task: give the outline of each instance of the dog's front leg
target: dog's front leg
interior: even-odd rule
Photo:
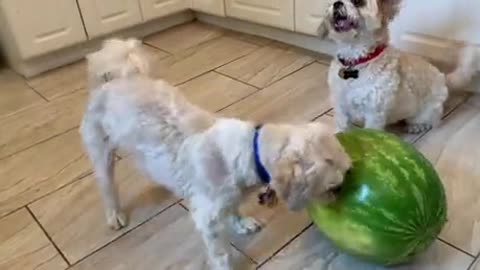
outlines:
[[[231,260],[231,247],[227,237],[227,230],[226,225],[228,217],[228,210],[224,209],[216,202],[205,196],[196,196],[191,198],[192,208],[192,216],[197,229],[201,234],[206,248],[209,261],[212,270],[234,270]]]
[[[347,131],[352,127],[352,123],[346,111],[340,106],[335,106],[335,118],[336,128],[336,132],[343,132]]]
[[[380,130],[384,130],[386,126],[387,122],[386,113],[384,112],[370,112],[366,115],[365,120],[365,128]]]
[[[240,235],[247,235],[255,233],[261,230],[261,224],[255,219],[251,217],[245,217],[241,215],[238,211],[239,210],[235,208],[231,213],[229,216],[229,219],[230,225],[234,231],[236,233]]]

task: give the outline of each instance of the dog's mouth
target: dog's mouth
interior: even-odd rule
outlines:
[[[335,31],[340,33],[344,32],[348,32],[352,30],[357,28],[357,21],[353,19],[346,15],[338,15],[333,17],[332,21],[332,25]]]
[[[334,187],[332,188],[327,191],[328,202],[333,202],[337,200],[340,195],[342,190],[342,186],[340,185],[336,187]]]

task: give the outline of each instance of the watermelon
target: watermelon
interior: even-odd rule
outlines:
[[[446,221],[447,206],[444,188],[432,164],[412,146],[396,136],[379,131],[364,129],[355,129],[345,133],[339,133],[337,137],[353,161],[353,167],[347,174],[337,201],[327,205],[313,202],[306,208],[314,223],[336,246],[345,252],[372,262],[384,265],[394,265],[408,262],[431,245],[441,231]]]

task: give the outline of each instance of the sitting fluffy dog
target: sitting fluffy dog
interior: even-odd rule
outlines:
[[[139,168],[154,180],[179,196],[190,199],[192,210],[191,212],[197,228],[202,234],[212,269],[232,269],[228,241],[225,237],[227,223],[238,233],[243,234],[255,232],[261,227],[254,219],[240,216],[237,211],[243,192],[250,187],[265,185],[278,192],[291,210],[302,209],[307,201],[312,200],[327,202],[334,200],[346,172],[351,167],[351,161],[328,127],[318,123],[310,123],[301,125],[269,124],[257,128],[252,122],[217,117],[188,102],[176,88],[163,81],[150,78],[148,64],[141,50],[141,42],[132,39],[124,41],[114,39],[104,42],[103,48],[87,57],[90,86],[90,96],[87,109],[81,126],[81,134],[89,156],[92,161],[106,210],[107,223],[115,230],[127,225],[127,220],[121,208],[113,177],[114,153],[116,149],[121,148],[129,152],[138,164]]]
[[[437,125],[440,121],[443,114],[444,104],[448,97],[448,88],[459,88],[465,86],[472,78],[474,74],[479,68],[479,60],[474,48],[468,48],[464,53],[456,70],[448,75],[443,74],[435,67],[420,57],[404,53],[388,46],[389,40],[388,25],[398,12],[401,0],[340,0],[334,2],[328,9],[325,19],[319,28],[319,36],[329,35],[338,45],[337,57],[331,64],[328,79],[335,109],[337,130],[343,131],[356,124],[369,128],[384,129],[386,125],[406,119],[408,132],[413,133],[418,133]]]

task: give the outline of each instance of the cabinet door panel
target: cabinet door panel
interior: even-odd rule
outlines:
[[[141,7],[144,19],[146,21],[162,17],[176,13],[182,11],[189,9],[192,5],[192,0],[139,0]]]
[[[318,27],[324,18],[325,13],[328,6],[332,1],[329,0],[295,0],[295,31],[298,32],[310,35],[316,35]]]
[[[92,38],[107,34],[142,22],[142,18],[138,2],[138,0],[78,0],[78,4],[79,4],[87,32],[90,38]]]
[[[256,0],[225,0],[227,16],[249,21],[294,31],[294,0],[264,0],[260,1]]]
[[[3,27],[7,29],[12,35],[17,46],[19,50],[20,57],[26,59],[37,56],[75,44],[80,42],[86,40],[85,32],[77,5],[76,0],[2,0],[0,3],[4,18]]]
[[[193,10],[206,13],[224,17],[225,15],[225,7],[224,0],[193,0],[192,6]]]

